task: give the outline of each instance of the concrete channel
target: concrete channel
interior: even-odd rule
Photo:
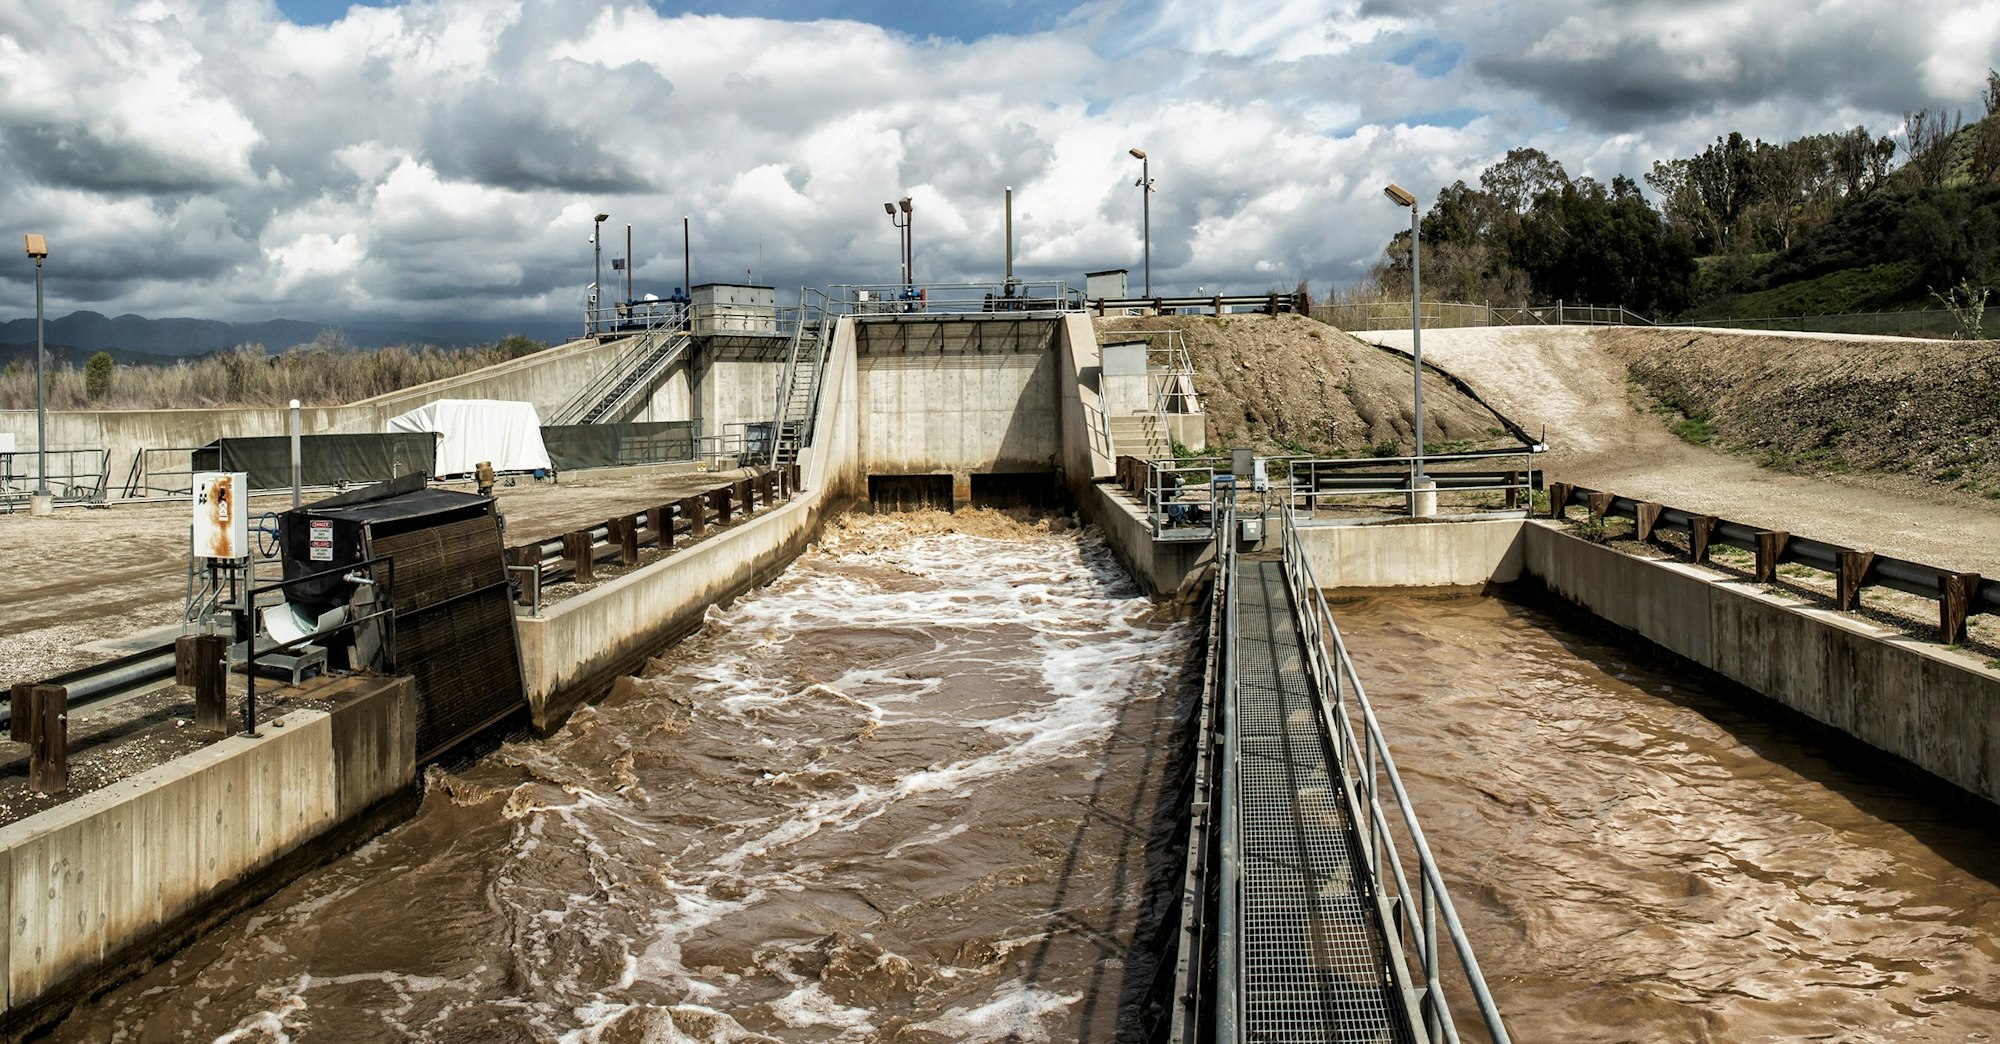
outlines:
[[[708,608],[773,579],[818,538],[831,515],[868,496],[873,479],[920,479],[937,484],[951,505],[973,504],[995,479],[1060,486],[1136,580],[1156,597],[1191,591],[1214,555],[1210,543],[1156,540],[1144,512],[1111,483],[1115,461],[1103,429],[1103,361],[1089,318],[1072,310],[1041,315],[843,315],[830,343],[813,444],[800,455],[803,494],[715,538],[517,621],[524,681],[537,727],[549,730],[701,621]],[[11,912],[4,956],[8,1032],[18,1035],[226,916],[289,876],[392,821],[416,796],[412,695],[407,681],[357,682],[335,710],[294,712],[252,740],[233,740],[0,829],[0,899]],[[1970,655],[1788,601],[1683,565],[1635,559],[1519,515],[1491,520],[1391,525],[1300,525],[1297,539],[1322,585],[1355,588],[1465,586],[1530,581],[1619,628],[1934,776],[1987,804],[2000,803],[2000,676]],[[741,383],[711,394],[684,377],[674,393],[717,410],[750,411],[772,385],[741,360],[708,369]],[[611,350],[594,346],[557,353],[547,374],[567,387]],[[194,439],[121,419],[133,433],[101,434],[99,442]],[[372,417],[414,401],[406,396],[363,409]],[[509,380],[540,380],[524,367]]]

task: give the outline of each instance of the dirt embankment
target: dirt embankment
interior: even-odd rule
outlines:
[[[1678,433],[1695,442],[1707,439],[1769,467],[1802,474],[1879,473],[1905,476],[2000,500],[2000,341],[1959,342],[1892,339],[1847,340],[1709,331],[1622,329],[1601,332],[1599,344],[1627,365],[1632,379],[1657,401],[1679,415],[1668,419]]]
[[[1206,415],[1206,434],[1212,446],[1251,446],[1280,453],[1405,454],[1412,448],[1413,382],[1408,362],[1356,339],[1329,325],[1297,315],[1232,315],[1220,317],[1185,316],[1097,321],[1100,341],[1110,338],[1116,330],[1181,330],[1195,374],[1194,383]],[[1428,368],[1424,380],[1426,451],[1437,452],[1514,444],[1498,418]]]

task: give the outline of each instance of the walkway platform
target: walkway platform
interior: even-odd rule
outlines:
[[[1393,972],[1376,896],[1354,822],[1338,786],[1338,759],[1316,701],[1281,562],[1276,555],[1242,556],[1237,581],[1238,694],[1229,712],[1237,740],[1235,810],[1238,814],[1236,869],[1240,899],[1236,928],[1243,1022],[1238,1040],[1266,1042],[1415,1041],[1411,1010]]]

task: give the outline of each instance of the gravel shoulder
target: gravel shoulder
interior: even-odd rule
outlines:
[[[189,505],[177,502],[123,505],[102,509],[64,508],[43,519],[21,513],[0,515],[0,682],[33,680],[113,658],[119,638],[179,622],[187,584]],[[560,483],[536,483],[523,478],[496,491],[510,543],[538,539],[703,490],[737,475],[733,472],[712,473],[616,472],[600,477],[584,472],[566,474]],[[289,494],[252,498],[252,518],[289,508]],[[307,494],[307,502],[330,495],[323,491]],[[278,573],[275,564],[262,567],[268,577]]]
[[[1614,334],[1598,327],[1501,327],[1424,331],[1424,362],[1461,378],[1497,410],[1534,432],[1546,432],[1548,474],[1558,479],[1923,562],[1945,568],[2000,577],[2000,502],[1968,496],[1948,486],[1899,475],[1806,475],[1765,468],[1738,456],[1686,442],[1670,434],[1662,418],[1630,383],[1626,362],[1605,342]],[[1721,334],[1677,330],[1685,352],[1706,357],[1725,349],[1705,339],[1756,337],[1739,330]],[[1824,349],[1827,368],[1852,358],[1858,346],[1831,338],[1809,342]],[[1408,353],[1408,332],[1370,332],[1368,340]]]

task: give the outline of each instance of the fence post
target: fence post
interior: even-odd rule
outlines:
[[[1662,509],[1661,504],[1650,502],[1643,502],[1637,505],[1636,512],[1635,538],[1642,543],[1650,540]]]
[[[1788,531],[1762,530],[1755,533],[1756,550],[1755,554],[1754,579],[1760,583],[1775,583],[1775,570],[1789,540]]]
[[[732,516],[731,491],[730,486],[721,486],[710,491],[709,496],[717,514],[717,524],[722,527],[730,524]]]
[[[588,530],[578,530],[563,534],[564,555],[571,562],[575,581],[579,584],[587,584],[594,581],[593,567],[592,540]]]
[[[682,499],[681,504],[681,513],[688,521],[688,536],[691,541],[700,539],[705,534],[708,497],[702,493]]]
[[[629,515],[606,520],[611,540],[618,546],[621,566],[629,568],[638,564],[637,516]]]
[[[1966,638],[1966,625],[1971,601],[1982,581],[1978,573],[1947,573],[1939,577],[1940,626],[1941,641],[1948,645],[1962,644]]]
[[[10,700],[10,739],[15,742],[28,742],[33,734],[32,728],[35,706],[32,694],[34,682],[17,682],[12,685]]]
[[[1604,521],[1612,505],[1614,495],[1608,492],[1593,492],[1588,495],[1588,505],[1591,518],[1595,521]]]
[[[742,479],[734,484],[734,498],[746,517],[754,514],[755,508],[753,493],[753,485],[750,479]]]
[[[1550,508],[1550,518],[1560,520],[1566,520],[1566,511],[1573,487],[1570,483],[1556,482],[1549,482],[1547,486]]]
[[[673,541],[673,512],[670,505],[661,504],[646,509],[647,525],[653,536],[656,546],[663,551],[671,550]]]
[[[1706,564],[1709,558],[1709,546],[1715,529],[1720,521],[1718,516],[1710,515],[1696,515],[1690,517],[1690,546],[1691,560],[1698,564]]]
[[[34,792],[44,794],[60,793],[68,789],[69,779],[67,764],[67,691],[65,687],[52,685],[34,685],[31,692],[31,702],[35,705],[29,767],[30,785]]]
[[[195,725],[198,730],[227,734],[230,730],[227,702],[227,637],[219,634],[192,635],[189,652],[192,685],[196,702]]]
[[[1837,561],[1837,608],[1842,611],[1852,611],[1858,608],[1858,598],[1860,589],[1872,568],[1876,555],[1871,552],[1851,550],[1841,550],[1836,553]]]

